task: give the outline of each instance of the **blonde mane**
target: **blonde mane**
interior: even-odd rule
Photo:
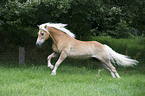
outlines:
[[[43,24],[42,24],[38,27],[41,29],[47,32],[47,29],[45,28],[49,27],[53,27],[65,33],[74,38],[75,38],[75,34],[74,34],[64,27],[68,25],[67,24],[57,23],[45,23]]]

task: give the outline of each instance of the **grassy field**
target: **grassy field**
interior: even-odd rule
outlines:
[[[2,62],[0,62],[0,96],[144,96],[145,92],[145,72],[144,70],[145,66],[140,66],[133,68],[128,68],[125,74],[123,68],[117,68],[118,72],[122,78],[121,79],[113,78],[111,76],[109,72],[100,68],[89,68],[85,66],[80,67],[76,66],[72,66],[68,64],[66,65],[64,64],[69,62],[64,62],[59,68],[56,76],[51,76],[51,70],[45,65],[29,65],[22,67],[17,66],[17,64],[8,63],[2,64]],[[143,63],[145,62],[140,62]]]

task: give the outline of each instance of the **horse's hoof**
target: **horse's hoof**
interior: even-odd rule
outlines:
[[[54,67],[55,66],[50,66],[50,69],[53,69]]]
[[[47,66],[51,69],[55,68],[54,67],[53,64],[52,66]]]
[[[52,72],[51,75],[56,75],[56,73]]]

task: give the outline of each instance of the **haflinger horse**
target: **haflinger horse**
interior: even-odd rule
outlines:
[[[72,33],[67,29],[64,27],[68,24],[54,23],[46,23],[38,26],[39,28],[38,36],[36,44],[37,46],[41,46],[50,36],[53,42],[52,47],[52,48],[54,52],[50,55],[49,55],[47,59],[48,61],[48,68],[49,66],[52,70],[53,68],[51,76],[52,75],[56,75],[56,71],[61,62],[67,58],[65,57],[80,58],[94,58],[98,59],[105,68],[110,71],[111,75],[115,78],[117,75],[117,78],[121,78],[120,77],[115,68],[110,62],[115,63],[119,65],[126,66],[132,66],[137,64],[139,62],[136,60],[130,59],[128,56],[120,54],[116,52],[108,46],[100,43],[96,41],[82,41],[75,39],[75,35]],[[54,67],[51,63],[51,58],[56,57],[57,57],[59,53],[60,56]]]

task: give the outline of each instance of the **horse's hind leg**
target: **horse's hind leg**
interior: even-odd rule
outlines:
[[[111,69],[113,73],[116,73],[114,74],[118,77],[116,78],[121,78],[117,72],[115,67],[112,65],[110,61],[107,63],[105,63],[106,65],[107,66]]]
[[[109,69],[111,68],[109,68],[104,64],[102,64],[105,69],[109,70],[111,74],[113,78],[115,78],[115,74],[112,72],[113,71]]]
[[[116,68],[112,65],[110,61],[107,57],[105,59],[105,55],[103,59],[102,57],[104,56],[100,57],[96,56],[95,58],[99,59],[101,62],[105,64],[107,69],[111,71],[109,72],[113,72],[113,73],[110,74],[114,77],[115,77],[114,74],[115,72],[115,75],[118,77],[116,78],[120,78],[119,74],[117,73]]]

